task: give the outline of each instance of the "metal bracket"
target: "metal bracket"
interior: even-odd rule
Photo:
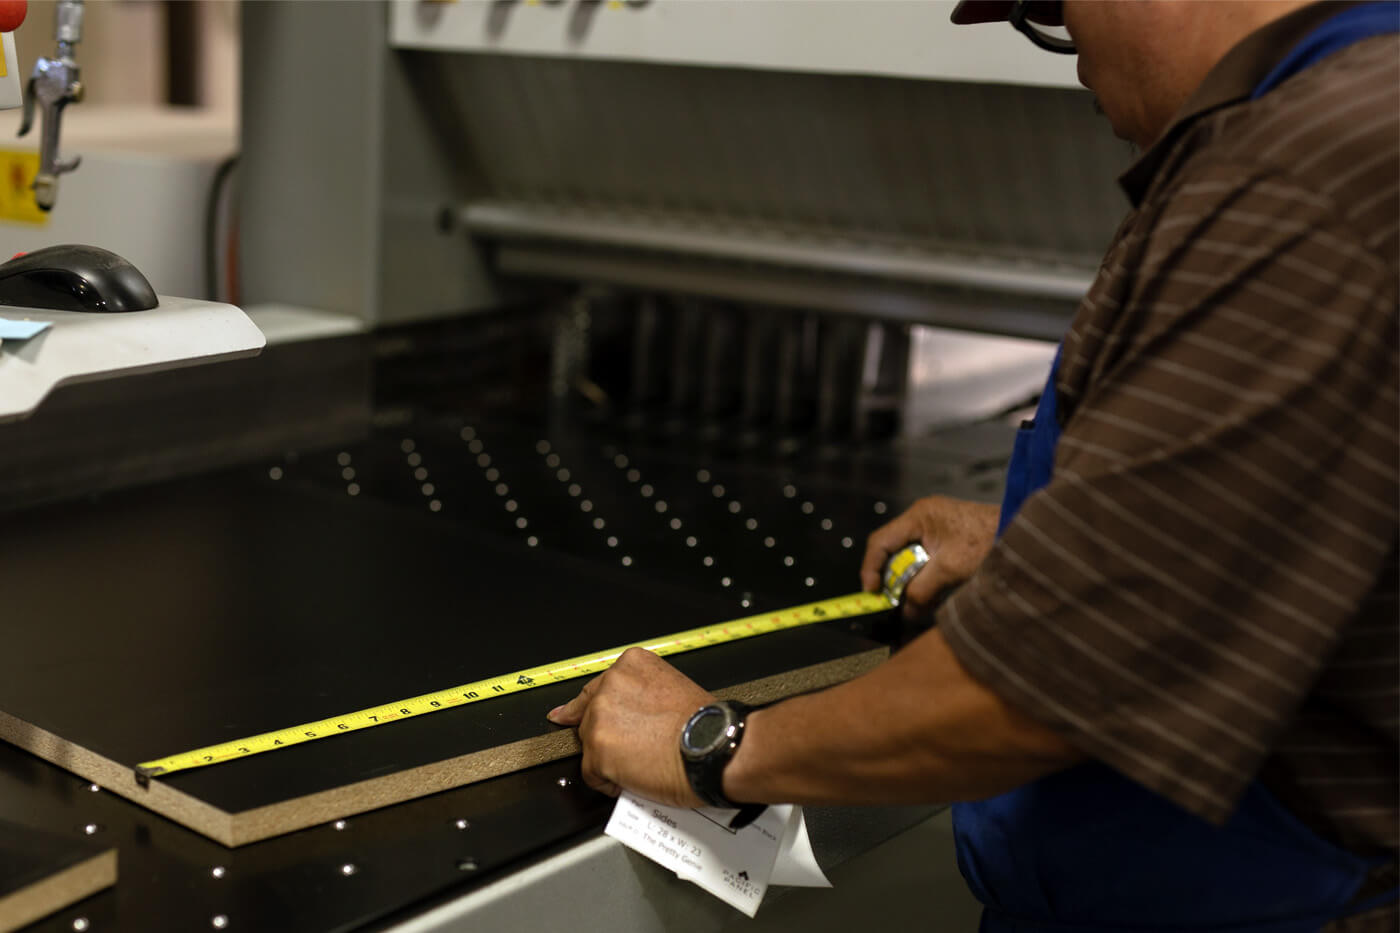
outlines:
[[[24,137],[32,126],[36,104],[42,110],[42,126],[40,142],[40,166],[33,185],[36,204],[45,211],[51,210],[56,200],[59,175],[76,170],[82,159],[77,156],[64,161],[59,155],[60,131],[62,110],[68,104],[82,101],[84,93],[79,67],[73,57],[74,48],[82,35],[83,0],[58,0],[55,33],[58,47],[56,58],[40,57],[27,83],[23,105],[23,116],[18,135]]]

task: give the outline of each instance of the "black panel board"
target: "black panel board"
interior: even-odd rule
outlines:
[[[72,933],[80,917],[91,931],[138,931],[148,933],[217,929],[213,918],[223,916],[230,930],[292,930],[314,933],[358,929],[425,899],[472,889],[601,825],[611,811],[613,799],[589,790],[578,778],[578,758],[562,760],[231,850],[114,794],[90,788],[89,783],[13,746],[0,742],[0,818],[120,850],[120,883],[28,928],[31,933]]]
[[[39,830],[0,818],[0,930],[15,930],[22,924],[51,914],[112,884],[116,875],[116,853],[112,848],[76,834],[63,834]]]
[[[732,601],[653,585],[641,575],[538,550],[348,496],[263,482],[184,483],[6,517],[0,560],[7,651],[0,661],[0,709],[119,763],[128,764],[462,683],[609,646],[704,624],[734,615]],[[163,779],[226,812],[237,812],[540,734],[551,729],[543,714],[582,684],[555,686]],[[710,689],[744,682],[867,650],[873,644],[823,626],[700,651],[677,662]]]

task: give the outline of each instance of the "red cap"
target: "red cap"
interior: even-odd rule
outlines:
[[[22,24],[27,14],[27,0],[0,0],[0,32],[12,32]]]

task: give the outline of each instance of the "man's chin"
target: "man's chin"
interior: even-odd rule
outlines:
[[[1094,96],[1092,102],[1094,112],[1105,119],[1109,124],[1111,130],[1116,137],[1128,143],[1132,148],[1135,155],[1141,151],[1139,143],[1126,132],[1118,127],[1103,106],[1099,98]]]

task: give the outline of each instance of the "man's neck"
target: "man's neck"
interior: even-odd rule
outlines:
[[[1179,26],[1181,31],[1173,41],[1178,54],[1172,57],[1173,66],[1168,74],[1170,91],[1158,96],[1148,139],[1133,140],[1142,148],[1147,148],[1167,127],[1172,119],[1214,68],[1228,52],[1252,33],[1306,5],[1313,0],[1192,0],[1193,15],[1182,18]]]

